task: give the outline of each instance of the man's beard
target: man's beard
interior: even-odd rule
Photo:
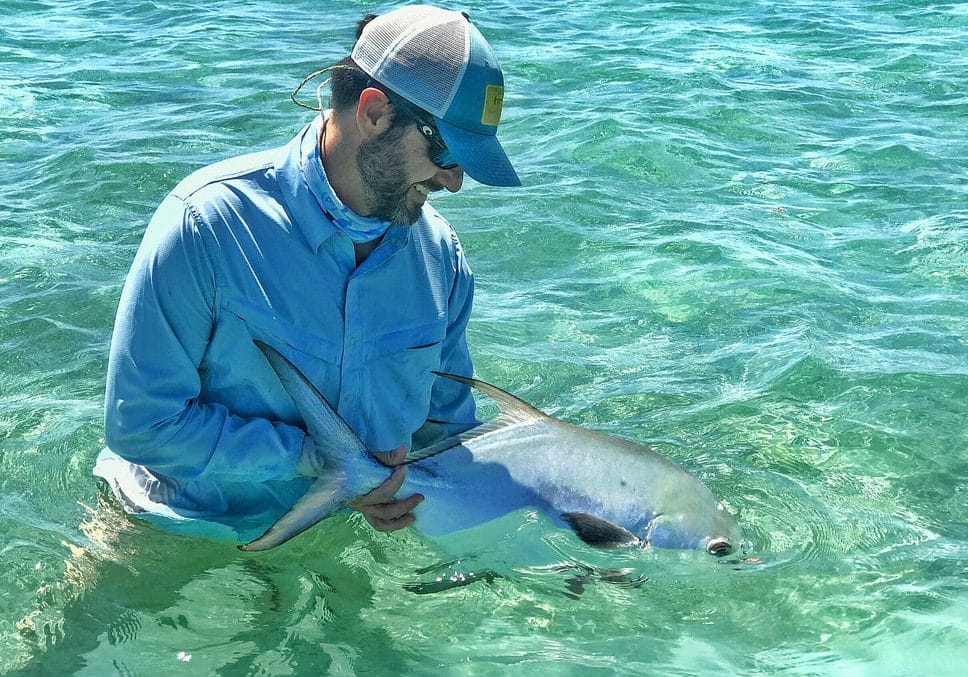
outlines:
[[[401,140],[408,127],[401,125],[392,127],[379,136],[363,142],[357,152],[357,161],[366,199],[372,208],[368,216],[386,221],[398,226],[411,226],[421,215],[421,208],[412,209],[408,208],[408,193],[412,184],[400,175],[405,165],[405,154]]]

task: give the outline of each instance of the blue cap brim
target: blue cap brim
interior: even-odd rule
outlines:
[[[438,128],[448,148],[455,156],[462,170],[478,182],[488,185],[507,187],[520,186],[521,182],[496,136],[491,134],[479,134],[451,124],[440,118],[433,116]]]

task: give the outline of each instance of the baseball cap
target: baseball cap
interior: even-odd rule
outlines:
[[[496,135],[503,103],[504,89],[503,73],[493,52],[482,35],[464,13],[423,5],[401,8],[377,17],[365,26],[351,54],[352,59],[368,75],[410,102],[431,114],[444,140],[465,172],[480,183],[497,186],[517,186],[521,183]]]

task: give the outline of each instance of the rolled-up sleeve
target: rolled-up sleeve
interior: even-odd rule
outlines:
[[[121,457],[171,477],[191,479],[214,475],[224,480],[259,481],[290,478],[305,434],[298,427],[261,418],[245,418],[233,415],[223,404],[202,402],[199,370],[213,329],[219,272],[196,214],[184,200],[169,195],[153,216],[124,286],[112,340],[106,386],[105,435],[108,446]]]

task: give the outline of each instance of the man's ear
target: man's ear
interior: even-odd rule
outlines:
[[[393,113],[391,105],[385,93],[375,88],[366,88],[361,92],[356,112],[356,122],[363,139],[368,140],[381,134],[390,127]]]

